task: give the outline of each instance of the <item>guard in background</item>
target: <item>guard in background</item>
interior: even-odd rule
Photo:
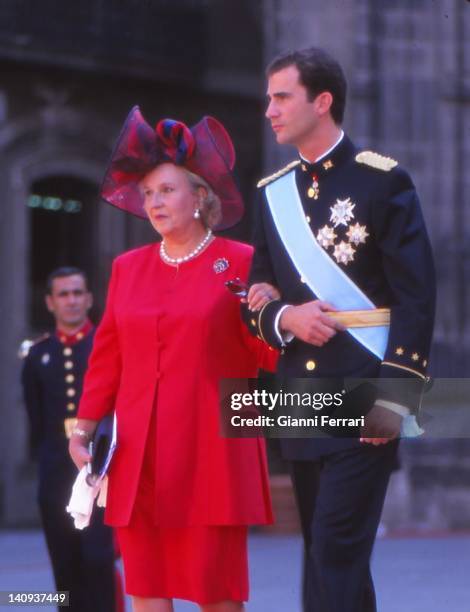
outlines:
[[[44,335],[35,342],[25,341],[21,349],[24,360],[22,380],[25,401],[30,423],[31,444],[39,465],[39,508],[57,590],[70,592],[70,610],[77,612],[113,612],[116,608],[113,531],[103,524],[103,509],[95,507],[90,526],[82,531],[75,528],[71,519],[65,510],[77,472],[68,454],[68,439],[74,425],[88,359],[92,347],[94,328],[87,316],[92,304],[92,296],[87,287],[87,279],[83,271],[69,266],[52,271],[47,282],[46,306],[56,320],[55,333]]]

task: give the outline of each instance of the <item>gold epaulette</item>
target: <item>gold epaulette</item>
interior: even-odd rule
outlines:
[[[384,156],[372,151],[363,151],[355,156],[356,162],[364,164],[379,170],[388,171],[397,166],[398,162],[392,158]]]
[[[257,184],[258,188],[262,187],[279,178],[301,163],[298,159],[291,162],[281,169],[271,175],[260,180]]]
[[[32,347],[50,337],[50,333],[45,333],[35,339],[26,339],[22,341],[20,345],[17,353],[19,358],[23,359],[27,357]]]

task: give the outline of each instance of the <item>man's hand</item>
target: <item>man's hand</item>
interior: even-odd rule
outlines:
[[[360,442],[371,444],[375,446],[385,444],[398,437],[401,430],[402,416],[384,407],[375,404],[370,411],[365,417],[365,425],[361,429],[361,435]]]
[[[280,320],[280,330],[286,332],[290,332],[299,339],[315,346],[322,346],[332,338],[339,331],[344,331],[345,327],[327,315],[326,313],[336,311],[334,307],[328,303],[319,300],[315,300],[298,306],[290,306],[283,311]]]
[[[255,283],[249,289],[247,297],[248,306],[251,311],[258,311],[268,302],[274,299],[280,299],[280,293],[277,288],[268,283]]]

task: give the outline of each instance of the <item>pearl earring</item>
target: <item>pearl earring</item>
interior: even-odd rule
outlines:
[[[194,211],[194,215],[193,215],[195,219],[199,219],[200,217],[200,211],[201,210],[197,209]]]

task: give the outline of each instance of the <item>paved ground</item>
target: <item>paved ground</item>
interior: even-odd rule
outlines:
[[[373,568],[376,584],[380,612],[466,612],[470,610],[470,538],[468,534],[460,536],[444,535],[432,538],[394,538],[378,540],[376,547]],[[251,536],[250,549],[252,590],[247,612],[300,612],[298,601],[298,590],[300,570],[300,539],[295,536],[269,536],[256,534]],[[37,531],[0,531],[0,590],[53,590],[53,584],[42,534]],[[177,601],[176,612],[190,612],[197,609],[194,605]],[[29,606],[28,610],[43,610],[48,608]]]

